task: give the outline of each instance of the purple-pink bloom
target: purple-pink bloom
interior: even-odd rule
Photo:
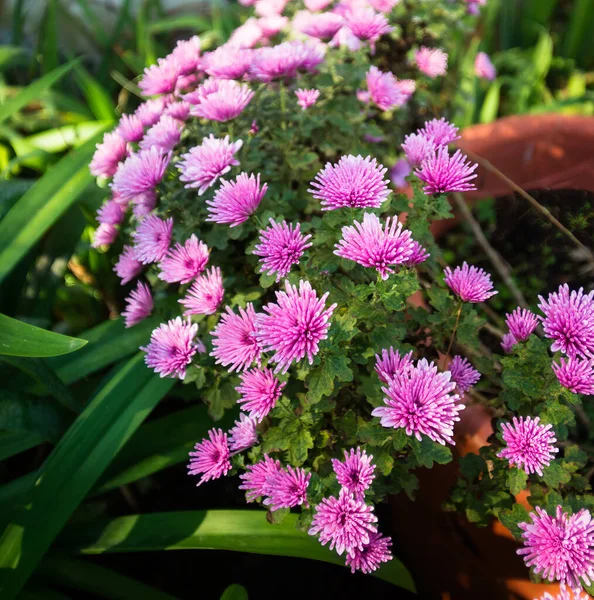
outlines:
[[[247,85],[236,82],[238,81],[224,79],[219,82],[218,91],[208,95],[202,102],[191,110],[192,115],[219,122],[226,122],[234,119],[242,113],[253,98],[254,93]]]
[[[287,25],[289,21],[288,17],[274,14],[260,17],[257,21],[258,25],[261,29],[264,37],[269,38],[273,37],[282,31]]]
[[[480,6],[485,6],[488,0],[465,0],[467,6],[467,10],[468,14],[476,15],[480,15]]]
[[[425,195],[436,195],[454,192],[463,192],[476,190],[476,186],[471,181],[478,176],[474,172],[478,167],[477,163],[466,162],[466,157],[459,149],[451,156],[446,146],[439,146],[435,152],[428,155],[415,172],[418,178],[427,183],[423,188]]]
[[[277,283],[290,272],[292,266],[298,264],[305,250],[313,245],[308,240],[313,236],[301,234],[299,222],[295,227],[285,221],[277,223],[270,217],[270,226],[260,231],[259,242],[253,250],[253,254],[261,257],[261,272],[271,275],[276,274]]]
[[[136,289],[132,290],[126,300],[126,309],[121,313],[125,320],[125,327],[129,328],[141,322],[151,314],[153,309],[153,300],[150,288],[148,285],[142,282],[138,282]]]
[[[121,285],[125,285],[137,276],[143,270],[143,265],[136,257],[135,251],[133,247],[129,245],[125,245],[113,269],[121,280]]]
[[[447,145],[459,139],[458,131],[458,127],[450,123],[443,117],[440,119],[435,118],[426,122],[423,127],[418,133],[428,138],[432,138],[434,144],[438,146]]]
[[[318,14],[314,14],[307,11],[301,11],[294,16],[293,25],[295,29],[307,35],[323,40],[327,40],[333,37],[344,25],[344,20],[342,16],[338,14],[329,12]]]
[[[376,66],[371,66],[366,75],[366,81],[371,100],[383,111],[387,111],[400,106],[404,106],[412,94],[406,85],[402,85],[391,72],[382,72]]]
[[[269,506],[270,510],[275,511],[284,508],[290,508],[296,506],[310,507],[307,501],[307,489],[312,474],[307,473],[301,468],[294,468],[288,465],[287,469],[280,470],[269,478],[266,483],[267,498],[264,499],[263,504]]]
[[[239,421],[235,421],[235,426],[229,430],[229,447],[232,452],[241,452],[255,445],[258,440],[257,426],[258,420],[241,412]]]
[[[188,467],[189,475],[202,475],[200,480],[198,486],[208,481],[219,478],[226,475],[230,471],[232,467],[230,460],[230,452],[227,435],[220,429],[211,429],[208,433],[210,439],[204,439],[194,447],[194,451],[189,453],[190,459]]]
[[[137,84],[145,97],[173,93],[177,87],[178,80],[181,75],[180,66],[171,56],[158,59],[157,63],[146,68],[143,75]]]
[[[456,355],[453,358],[448,367],[451,374],[451,379],[456,385],[461,395],[469,390],[479,381],[481,376],[480,372],[476,370],[466,358]]]
[[[170,116],[179,121],[185,121],[188,117],[190,113],[191,104],[184,100],[180,100],[178,101],[174,101],[169,104],[165,110],[164,115]]]
[[[501,342],[501,346],[505,354],[510,354],[513,348],[518,342],[512,333],[506,333],[503,337]]]
[[[250,73],[250,78],[264,82],[270,82],[276,79],[294,78],[300,70],[312,71],[323,61],[325,54],[325,46],[318,42],[287,41],[275,46],[260,48],[254,52]]]
[[[320,91],[316,89],[306,89],[300,88],[294,92],[297,99],[297,104],[304,110],[314,105],[317,101],[320,95]]]
[[[536,473],[542,477],[542,468],[548,466],[558,450],[553,444],[557,441],[551,424],[541,425],[539,416],[533,419],[529,417],[513,417],[512,423],[505,423],[501,424],[503,440],[506,445],[497,455],[501,458],[508,460],[511,466],[517,466],[529,474]]]
[[[229,372],[242,371],[250,367],[254,361],[260,362],[260,356],[261,352],[255,336],[256,332],[255,324],[256,314],[252,303],[247,303],[245,310],[239,307],[239,314],[235,314],[227,305],[226,312],[222,314],[220,321],[211,333],[213,340],[213,349],[211,356],[216,357],[216,363],[228,368]]]
[[[427,260],[430,255],[428,251],[421,245],[417,242],[413,240],[413,250],[411,255],[408,260],[403,264],[408,267],[413,267]]]
[[[453,272],[449,267],[444,268],[445,282],[450,288],[462,301],[472,303],[478,303],[483,302],[499,292],[493,291],[493,285],[491,281],[491,276],[482,269],[470,266],[465,261],[461,267],[457,266]]]
[[[415,61],[419,70],[426,75],[431,78],[445,75],[447,71],[448,61],[448,55],[440,49],[432,49],[422,46],[415,54]]]
[[[451,373],[448,371],[440,373],[434,363],[428,363],[426,359],[421,359],[415,366],[402,370],[389,380],[387,388],[381,390],[388,396],[384,398],[385,407],[374,408],[371,415],[381,417],[381,423],[384,427],[405,428],[407,436],[413,435],[421,442],[422,434],[443,445],[447,443],[454,445],[453,434],[454,423],[460,420],[458,413],[466,407],[462,404],[456,404],[460,397],[453,393],[457,384],[451,380]]]
[[[296,363],[307,356],[309,364],[313,364],[313,358],[319,351],[319,342],[327,339],[331,316],[337,305],[335,303],[326,309],[325,304],[328,293],[319,298],[309,282],[301,280],[298,288],[285,281],[285,291],[276,291],[277,302],[268,304],[263,307],[263,312],[256,316],[257,339],[263,352],[274,352],[269,362],[276,364],[275,373],[281,371],[285,374],[292,363]]]
[[[134,241],[134,250],[137,259],[144,264],[148,264],[160,261],[164,259],[169,249],[173,225],[173,219],[162,220],[157,215],[150,215],[138,224],[136,231],[131,234]]]
[[[154,191],[157,185],[162,179],[171,158],[171,153],[165,153],[154,146],[147,150],[132,154],[120,165],[115,174],[112,185],[113,192],[125,200],[130,200],[141,194]]]
[[[123,114],[114,132],[119,135],[127,142],[137,142],[141,140],[144,134],[144,126],[140,117],[134,114]]]
[[[202,314],[208,315],[215,313],[222,301],[224,295],[224,291],[221,271],[219,267],[212,267],[207,271],[198,277],[189,289],[186,296],[179,301],[186,309],[183,315]]]
[[[538,320],[537,316],[527,309],[522,309],[518,307],[510,314],[506,314],[506,323],[510,332],[518,342],[526,341],[538,325]]]
[[[369,4],[376,10],[383,13],[390,13],[394,7],[400,3],[400,0],[369,0]]]
[[[539,307],[545,316],[541,317],[545,336],[554,341],[550,349],[555,352],[559,350],[570,357],[578,356],[588,357],[594,354],[594,291],[584,295],[583,289],[570,291],[568,285],[561,285],[558,291],[550,294],[546,301],[541,295]]]
[[[187,182],[185,188],[198,188],[198,195],[202,195],[210,187],[215,183],[218,178],[230,171],[231,167],[239,165],[239,161],[234,157],[242,146],[242,139],[231,143],[228,136],[222,139],[215,138],[212,133],[208,138],[204,138],[201,145],[193,148],[187,153],[182,155],[178,167],[181,172],[180,181]]]
[[[407,184],[406,177],[410,174],[411,170],[409,163],[406,159],[399,159],[389,171],[389,176],[392,183],[397,189],[405,188]]]
[[[222,79],[212,78],[207,79],[201,84],[199,85],[197,89],[184,95],[183,97],[186,102],[195,107],[205,100],[211,95],[217,93],[221,88]]]
[[[101,223],[95,231],[93,237],[92,247],[98,248],[104,245],[109,245],[113,243],[117,238],[119,232],[117,228],[113,225],[108,223]]]
[[[370,541],[371,535],[377,532],[376,522],[377,518],[373,512],[373,507],[366,505],[362,499],[356,499],[354,495],[343,487],[338,498],[332,496],[324,499],[316,506],[311,528],[308,530],[309,535],[319,534],[319,541],[323,545],[330,541],[329,550],[335,549],[340,556],[346,550],[347,554],[353,554],[355,550],[362,550]]]
[[[157,195],[155,191],[148,191],[132,197],[132,211],[135,218],[140,221],[145,217],[156,207]]]
[[[535,574],[541,574],[544,579],[567,584],[577,592],[582,586],[581,579],[588,586],[594,578],[594,523],[588,510],[582,509],[572,516],[564,512],[562,506],[557,506],[555,516],[550,516],[541,507],[536,507],[536,513],[530,513],[531,522],[518,523],[518,527],[522,530],[524,547],[516,551],[523,556],[526,566],[533,568]]]
[[[182,40],[178,41],[176,46],[167,59],[172,59],[177,65],[178,70],[181,76],[187,76],[195,73],[199,68],[201,64],[200,53],[200,37],[194,36],[187,40]]]
[[[591,596],[585,593],[577,592],[572,591],[563,584],[560,584],[560,593],[554,596],[546,592],[539,598],[536,600],[591,600]]]
[[[554,372],[562,386],[577,394],[594,395],[594,358],[586,359],[581,359],[578,357],[573,357],[566,360],[561,356],[559,364],[552,362],[552,367]]]
[[[242,480],[242,484],[238,488],[246,491],[246,502],[252,502],[260,497],[268,495],[268,482],[270,478],[278,473],[281,469],[281,464],[278,460],[274,460],[265,453],[263,459],[257,463],[246,467],[246,473],[239,475]]]
[[[308,10],[312,12],[323,11],[330,3],[331,5],[332,0],[304,0],[305,5]]]
[[[375,158],[349,155],[342,156],[336,164],[327,163],[324,169],[319,172],[311,183],[312,188],[308,190],[316,199],[321,201],[322,210],[334,210],[342,208],[379,208],[390,193],[388,186],[389,180],[383,178],[387,169],[377,162]]]
[[[183,123],[174,117],[164,114],[158,122],[147,131],[144,137],[140,142],[139,146],[141,150],[148,150],[153,147],[166,153],[174,149],[181,139],[181,132],[183,128]]]
[[[102,142],[96,145],[96,149],[89,166],[89,170],[93,176],[108,178],[113,176],[118,169],[119,163],[125,159],[128,155],[128,146],[126,140],[116,132],[111,132],[104,135]]]
[[[257,19],[251,17],[240,26],[235,29],[228,42],[229,46],[240,48],[252,48],[265,37]]]
[[[361,40],[369,40],[372,47],[377,40],[383,35],[392,31],[394,29],[389,24],[385,15],[377,12],[371,8],[359,7],[354,8],[354,9],[347,11],[345,17],[346,23],[354,36]]]
[[[124,210],[124,206],[115,199],[110,199],[104,203],[99,209],[97,213],[97,222],[112,225],[118,225],[123,221],[125,213]]]
[[[343,26],[328,44],[331,47],[345,47],[352,51],[358,51],[362,46],[362,41],[354,35],[349,27]],[[361,99],[357,94],[357,96],[360,101]]]
[[[149,345],[139,348],[146,353],[145,363],[162,377],[171,376],[184,380],[186,372],[186,367],[192,362],[192,358],[196,352],[205,352],[205,347],[196,336],[199,326],[178,317],[162,324],[153,330]]]
[[[381,358],[377,353],[375,356],[376,361],[375,366],[375,370],[380,380],[387,384],[395,376],[405,370],[413,366],[413,355],[412,351],[406,354],[401,355],[399,351],[394,349],[392,346],[387,349],[382,349],[382,353]]]
[[[262,16],[281,15],[285,8],[289,0],[256,0],[255,5],[255,12],[258,16]]]
[[[411,232],[403,228],[397,217],[388,217],[384,226],[376,215],[371,213],[364,213],[363,222],[354,221],[354,226],[346,226],[342,228],[342,238],[335,246],[334,254],[342,258],[354,261],[368,268],[374,268],[384,280],[388,279],[389,275],[394,272],[393,266],[405,263],[411,257],[413,249],[413,241],[411,237]]]
[[[478,52],[475,58],[474,66],[476,75],[481,78],[491,81],[495,79],[497,75],[497,71],[490,59],[488,55],[484,52]]]
[[[436,145],[433,138],[422,133],[414,133],[406,136],[402,145],[402,148],[405,153],[408,164],[412,167],[419,167],[425,159],[435,153]]]
[[[241,395],[237,402],[242,405],[241,409],[249,412],[250,416],[262,421],[274,407],[281,396],[286,383],[279,381],[270,369],[254,369],[250,371],[246,371],[240,375],[241,379],[241,385],[234,389]]]
[[[150,99],[141,104],[134,113],[141,121],[144,127],[149,127],[157,123],[161,117],[169,101],[169,97],[160,97],[158,98]]]
[[[352,447],[349,452],[344,449],[344,462],[337,459],[332,459],[332,466],[337,478],[339,484],[353,494],[356,498],[363,499],[365,490],[370,488],[372,482],[375,478],[374,471],[376,466],[370,462],[374,456],[368,455],[358,447],[356,451]]]
[[[178,282],[182,284],[188,283],[201,273],[205,268],[209,258],[209,248],[193,234],[182,246],[178,241],[168,252],[167,256],[161,261],[160,268],[159,278],[169,283],[174,283]]]
[[[240,79],[244,77],[248,71],[252,61],[253,51],[247,48],[239,48],[229,44],[224,44],[212,52],[205,55],[203,59],[204,70],[211,76],[220,79]]]
[[[222,180],[219,188],[212,199],[206,201],[209,217],[205,220],[235,227],[246,221],[257,209],[269,186],[265,183],[260,186],[260,175],[241,173],[236,178],[234,182]]]
[[[346,566],[351,566],[351,572],[354,573],[358,570],[366,574],[376,571],[382,563],[387,562],[393,558],[390,549],[392,543],[390,537],[384,537],[379,533],[374,533],[369,536],[369,543],[363,545],[361,550],[357,548],[347,555],[346,560]]]

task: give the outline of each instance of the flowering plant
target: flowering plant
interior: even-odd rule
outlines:
[[[584,470],[588,456],[567,439],[581,435],[574,418],[582,412],[580,395],[594,390],[594,295],[562,287],[540,303],[540,314],[519,308],[506,317],[509,330],[498,350],[481,333],[486,321],[481,305],[496,293],[489,274],[469,264],[445,268],[429,223],[452,216],[446,194],[473,190],[477,165],[451,146],[459,137],[455,121],[459,103],[450,103],[461,66],[447,58],[472,27],[484,1],[418,2],[387,0],[305,0],[305,6],[284,0],[243,1],[255,10],[224,45],[205,53],[197,37],[178,43],[173,52],[145,71],[138,84],[147,99],[99,144],[91,165],[92,174],[110,183],[112,196],[99,211],[95,247],[119,246],[114,268],[123,285],[132,285],[123,314],[129,327],[155,312],[164,320],[142,347],[147,365],[164,377],[174,377],[195,388],[216,420],[237,404],[242,413],[232,430],[213,429],[191,454],[189,470],[202,483],[238,472],[248,502],[261,501],[277,523],[293,507],[301,512],[297,525],[343,556],[352,570],[373,571],[390,558],[391,539],[383,535],[372,507],[390,494],[404,492],[413,498],[418,485],[415,470],[453,461],[457,425],[469,403],[482,402],[494,412],[496,433],[490,445],[459,460],[461,477],[446,508],[465,511],[471,521],[484,525],[497,516],[525,544],[521,552],[536,574],[577,588],[594,576],[594,529],[588,512],[594,500]],[[494,66],[483,52],[476,57],[476,77],[492,80],[496,75]],[[513,497],[529,486],[532,515]]]

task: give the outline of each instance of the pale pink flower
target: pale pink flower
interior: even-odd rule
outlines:
[[[366,81],[371,100],[383,111],[387,111],[397,107],[405,105],[411,95],[407,86],[403,87],[393,74],[389,72],[382,72],[376,66],[371,66],[366,75]]]
[[[366,490],[370,488],[372,482],[375,478],[374,471],[376,466],[370,462],[374,456],[366,454],[365,450],[351,448],[349,452],[344,449],[344,462],[337,459],[331,459],[333,469],[336,475],[339,484],[353,494],[355,498],[362,499]]]
[[[121,285],[125,285],[132,280],[142,271],[143,267],[142,263],[136,258],[135,252],[133,246],[125,245],[113,269],[121,280]]]
[[[431,49],[423,46],[415,53],[415,61],[417,66],[420,71],[429,77],[432,78],[445,75],[447,71],[448,61],[448,55],[440,49]]]
[[[139,223],[136,230],[131,234],[134,241],[134,250],[137,259],[144,264],[148,264],[161,261],[166,256],[170,244],[173,225],[173,219],[162,220],[155,215],[149,215],[143,221]]]
[[[381,358],[377,353],[375,356],[376,361],[375,366],[375,370],[381,382],[388,383],[395,376],[407,369],[413,367],[413,355],[412,351],[406,354],[401,355],[399,351],[394,349],[392,346],[387,349],[382,349],[382,353]]]
[[[115,131],[119,135],[127,142],[138,142],[143,138],[144,132],[144,126],[142,120],[137,115],[133,114],[132,115],[124,114],[121,118]]]
[[[95,231],[93,237],[92,247],[96,248],[100,248],[102,246],[111,244],[116,240],[119,233],[117,227],[112,224],[106,223],[101,223]]]
[[[89,170],[93,176],[108,178],[113,176],[116,172],[120,163],[128,156],[128,146],[126,140],[116,132],[111,132],[104,135],[102,142],[96,145],[96,150],[89,166]]]
[[[294,16],[293,25],[296,30],[310,36],[323,40],[331,39],[344,25],[344,20],[342,16],[335,13],[329,13],[314,14],[307,11],[301,11]]]
[[[136,219],[140,221],[145,217],[156,207],[157,199],[157,193],[153,190],[149,190],[133,197],[131,201],[133,214]]]
[[[166,153],[174,149],[181,139],[181,132],[183,128],[183,123],[171,116],[167,115],[163,115],[159,121],[147,131],[144,137],[139,144],[140,150],[148,150],[154,147]]]
[[[417,241],[413,241],[413,250],[411,255],[404,264],[405,266],[410,268],[415,266],[427,260],[430,255],[428,251],[421,245]]]
[[[190,113],[191,104],[184,100],[181,100],[172,102],[166,107],[164,114],[170,116],[179,121],[185,121],[188,117]]]
[[[278,460],[274,460],[265,453],[262,460],[252,465],[246,466],[246,473],[239,475],[243,483],[238,488],[246,491],[246,502],[252,502],[260,497],[268,495],[268,482],[272,476],[276,475],[281,469],[281,464]]]
[[[461,267],[457,266],[453,272],[449,267],[444,268],[445,282],[450,288],[462,301],[472,303],[478,303],[483,302],[499,292],[493,290],[493,285],[491,280],[491,276],[482,269],[470,266],[465,261]]]
[[[222,79],[240,79],[244,77],[248,71],[251,64],[253,53],[252,49],[244,49],[232,46],[231,44],[225,44],[204,56],[203,61],[205,70],[210,76]]]
[[[256,211],[268,188],[266,182],[260,186],[260,175],[249,175],[245,173],[240,173],[233,182],[221,180],[221,185],[211,200],[206,201],[209,217],[205,220],[222,224],[227,224],[231,227],[237,226],[244,222]]]
[[[257,425],[257,420],[250,416],[248,416],[241,412],[239,421],[235,421],[235,426],[229,430],[229,447],[232,452],[241,452],[255,445],[258,441],[258,434],[256,429]]]
[[[114,199],[110,199],[101,206],[97,212],[97,222],[113,225],[119,225],[123,220],[125,215],[124,206]]]
[[[132,290],[130,294],[126,299],[126,309],[121,313],[125,320],[125,324],[126,328],[132,327],[145,319],[152,313],[153,307],[153,300],[150,288],[148,285],[142,282],[138,282],[136,289]]]
[[[497,75],[496,69],[487,54],[483,52],[479,52],[476,56],[474,64],[475,72],[478,77],[491,81],[495,79]]]
[[[187,40],[182,40],[178,41],[176,46],[168,58],[174,61],[181,76],[187,76],[196,73],[199,69],[201,65],[200,50],[200,37],[196,35]]]
[[[318,99],[320,95],[320,91],[316,89],[304,89],[300,88],[294,92],[297,98],[297,104],[304,110],[314,105]]]
[[[472,366],[468,360],[462,356],[456,355],[447,367],[451,374],[451,379],[456,385],[460,393],[463,394],[469,390],[480,380],[481,374],[475,369]]]
[[[307,9],[312,12],[322,11],[331,4],[332,0],[304,0],[305,5]]]
[[[510,314],[506,314],[506,323],[510,332],[518,342],[523,342],[527,340],[538,325],[538,320],[537,316],[527,309],[522,309],[518,307]]]
[[[258,16],[263,17],[273,15],[280,15],[284,10],[289,0],[256,0],[254,6],[255,12]]]
[[[142,77],[138,82],[138,86],[141,90],[144,96],[152,96],[173,93],[177,87],[178,80],[181,75],[180,66],[176,60],[171,56],[158,59],[157,63],[146,68]]]
[[[252,17],[240,26],[234,30],[228,42],[231,46],[241,48],[252,48],[265,37],[263,32],[256,19]]]
[[[357,37],[353,33],[349,27],[343,26],[328,44],[331,47],[344,47],[353,52],[359,50],[363,46],[363,42]]]
[[[192,115],[219,122],[225,122],[234,119],[243,112],[254,96],[254,92],[245,84],[241,84],[233,80],[225,80],[219,81],[218,91],[209,95],[201,101],[202,102],[191,110]]]
[[[384,13],[390,13],[396,5],[397,6],[400,2],[400,0],[369,0],[369,5],[377,11]]]
[[[392,555],[389,548],[392,546],[391,538],[387,537],[382,537],[381,533],[374,533],[369,535],[369,543],[363,545],[362,549],[356,548],[346,556],[346,566],[351,566],[351,572],[354,573],[358,570],[364,573],[371,573],[377,570],[382,563],[392,560]]]
[[[160,97],[158,98],[150,99],[141,104],[134,113],[141,121],[144,127],[149,127],[157,123],[161,117],[169,102],[169,97]]]
[[[188,283],[201,273],[205,268],[209,258],[209,248],[193,234],[182,246],[178,241],[173,248],[169,249],[167,256],[163,259],[160,265],[160,269],[159,278],[169,283],[174,283],[178,282],[182,284]]]
[[[382,36],[394,30],[390,25],[386,17],[382,13],[378,13],[371,8],[355,8],[346,12],[345,18],[347,26],[356,37],[361,40],[367,40],[370,42],[372,49],[376,41]]]
[[[518,342],[512,333],[506,333],[502,339],[501,346],[505,354],[510,354],[513,348]]]
[[[289,21],[288,17],[272,14],[259,18],[257,22],[262,31],[263,35],[267,38],[273,37],[278,34],[287,27]]]
[[[250,78],[264,82],[270,82],[276,79],[292,78],[296,76],[299,70],[312,71],[323,61],[325,53],[325,45],[315,42],[288,41],[275,46],[259,48],[255,51],[250,71]]]
[[[282,469],[269,477],[266,483],[267,496],[262,503],[266,506],[269,506],[270,510],[274,511],[284,508],[288,508],[299,506],[309,507],[307,500],[307,490],[311,476],[311,474],[307,473],[301,468],[295,468],[288,466],[286,470]]]
[[[222,80],[216,78],[210,77],[200,84],[197,89],[191,92],[184,94],[183,99],[191,105],[192,105],[191,111],[198,105],[205,101],[209,96],[218,92],[221,88]]]
[[[171,158],[171,153],[165,153],[156,148],[152,148],[132,154],[120,165],[115,174],[112,185],[113,192],[117,194],[124,200],[130,200],[139,195],[149,192],[153,192],[162,179]]]
[[[405,136],[402,148],[405,153],[408,164],[412,167],[419,167],[425,159],[435,153],[436,145],[432,137],[427,136],[421,133],[415,133]]]
[[[222,301],[224,293],[221,270],[217,267],[213,267],[198,277],[189,289],[185,297],[179,301],[186,309],[183,315],[202,314],[208,315],[215,313]]]
[[[241,374],[241,385],[235,388],[241,396],[238,401],[242,409],[249,412],[250,416],[262,421],[274,407],[281,396],[286,383],[279,381],[270,369],[254,369],[250,371],[246,371]]]
[[[559,364],[552,362],[552,367],[558,380],[564,387],[577,394],[594,395],[594,358],[582,359],[576,356],[565,360],[562,356]]]
[[[191,458],[188,467],[189,475],[202,475],[200,480],[198,486],[208,481],[219,478],[226,475],[231,469],[230,454],[227,435],[220,429],[213,429],[208,432],[209,439],[204,439],[194,447],[194,451],[189,453]]]
[[[423,127],[418,133],[430,139],[438,146],[447,145],[459,139],[458,128],[442,117],[441,119],[435,118],[426,122]]]
[[[425,195],[439,195],[454,192],[464,192],[476,190],[475,184],[470,182],[477,177],[476,170],[479,164],[466,161],[466,157],[459,149],[451,156],[446,146],[439,146],[435,152],[428,155],[422,162],[420,167],[415,171],[415,175],[427,184],[423,188]]]

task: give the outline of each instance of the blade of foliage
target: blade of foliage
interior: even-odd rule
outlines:
[[[58,33],[58,26],[57,22],[58,12],[58,0],[48,0],[42,23],[43,28],[42,31],[40,48],[41,54],[41,61],[44,72],[50,72],[57,68],[59,64],[58,45],[57,37]]]
[[[594,4],[589,0],[577,0],[574,4],[570,16],[570,20],[565,32],[562,49],[564,56],[578,60],[580,59],[580,52],[585,41],[591,38],[591,23],[594,16]]]
[[[122,0],[117,18],[107,41],[100,66],[97,72],[98,74],[99,81],[105,82],[108,74],[111,62],[117,53],[113,51],[116,43],[120,40],[122,32],[129,18],[129,14],[130,0]]]
[[[175,600],[175,597],[160,591],[150,586],[88,561],[66,557],[46,557],[40,564],[35,574],[44,579],[66,587],[91,593],[94,595],[115,600],[129,600],[133,598],[145,600]]]
[[[88,170],[88,164],[94,152],[96,143],[102,137],[100,132],[78,148],[70,152],[37,181],[13,207],[0,223],[0,283],[26,253],[59,218],[80,196],[93,179]]]
[[[0,314],[0,355],[24,357],[49,357],[62,355],[73,352],[86,345],[86,340],[74,338],[42,329],[15,319]]]
[[[42,587],[36,584],[26,587],[19,596],[19,600],[70,600],[70,597],[47,587]]]
[[[44,437],[35,432],[23,431],[0,431],[0,462],[19,453],[34,447],[46,441]]]
[[[204,18],[194,15],[180,15],[157,20],[148,25],[148,29],[151,34],[166,33],[182,29],[199,32],[202,31],[206,31],[210,29],[210,23]]]
[[[109,120],[93,121],[79,123],[72,125],[66,125],[53,129],[51,129],[23,138],[23,141],[31,147],[37,149],[50,153],[55,153],[62,152],[81,145],[89,139],[103,132],[114,123]]]
[[[28,57],[26,50],[23,48],[15,46],[2,46],[0,49],[0,72],[10,66],[26,64]]]
[[[115,114],[115,106],[112,101],[109,92],[85,69],[80,65],[75,65],[74,72],[76,81],[83,94],[88,105],[97,119],[102,120],[110,120],[114,118]]]
[[[248,594],[246,589],[242,585],[236,584],[232,584],[226,588],[220,598],[220,600],[248,600]]]
[[[295,528],[298,515],[290,514],[279,524],[273,526],[267,522],[264,512],[249,510],[212,510],[147,514],[124,517],[104,522],[97,522],[88,528],[68,527],[58,541],[58,545],[61,549],[89,554],[99,554],[111,552],[118,552],[196,549],[216,549],[305,558],[344,565],[344,558],[320,545],[316,539]],[[402,563],[395,558],[373,574],[381,579],[411,591],[416,590],[412,578]]]
[[[17,595],[63,526],[113,458],[158,402],[173,386],[174,380],[160,378],[147,370],[139,353],[118,369],[97,392],[87,407],[62,438],[43,467],[40,478],[29,497],[28,509],[14,514],[0,541],[0,568],[4,570],[4,578],[0,588],[3,598],[12,599]]]

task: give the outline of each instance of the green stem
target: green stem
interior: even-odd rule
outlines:
[[[456,319],[453,331],[450,340],[448,348],[446,354],[446,358],[450,354],[457,331],[462,310],[463,304],[461,300],[459,306],[456,316]]]
[[[286,93],[285,86],[281,82],[279,91],[280,93],[280,104],[282,116],[281,126],[284,131],[286,128],[286,123],[285,119],[286,113]]]

